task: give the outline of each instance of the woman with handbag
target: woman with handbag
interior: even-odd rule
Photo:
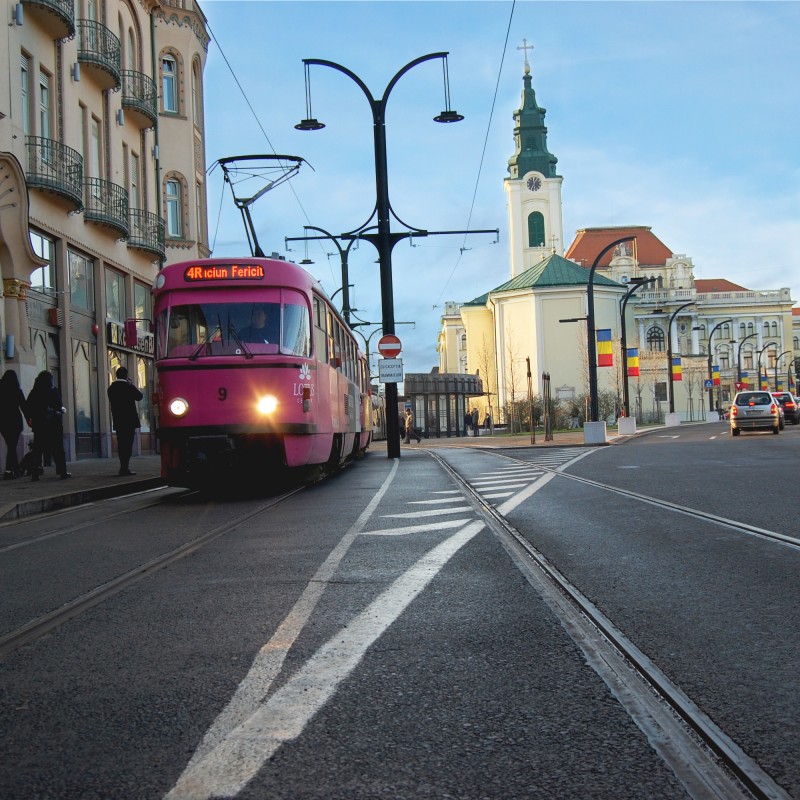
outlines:
[[[34,433],[34,446],[35,466],[32,472],[32,480],[37,481],[43,472],[42,463],[43,452],[51,452],[55,464],[57,473],[63,479],[72,477],[66,470],[66,459],[63,444],[63,414],[65,410],[62,404],[62,398],[50,372],[45,370],[39,373],[27,398],[27,406],[28,422]]]

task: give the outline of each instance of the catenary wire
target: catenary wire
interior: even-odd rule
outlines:
[[[263,135],[273,154],[277,153],[253,106],[250,101],[228,58],[225,54],[219,41],[211,27],[209,21],[206,19],[206,26],[211,37],[216,44],[222,57],[254,118],[258,127]],[[311,224],[310,219],[298,195],[293,186],[289,183],[288,185],[299,207],[304,218],[308,224]],[[335,284],[336,279],[329,261],[328,262],[332,278]],[[221,216],[221,203],[217,224],[217,230],[219,226],[219,216]],[[317,243],[324,253],[324,248],[321,242]],[[215,242],[217,234],[215,230]]]
[[[493,97],[482,150],[466,227],[468,231],[474,209],[482,171],[498,94],[501,77],[509,39],[516,1],[512,0],[505,39]],[[463,256],[467,235],[465,234],[462,246],[451,272],[444,284],[436,302],[440,302]]]

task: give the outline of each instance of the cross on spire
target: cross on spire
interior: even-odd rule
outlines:
[[[533,45],[528,45],[526,40],[524,37],[522,46],[517,46],[516,50],[522,50],[524,53],[524,58],[525,74],[530,74],[530,65],[528,61],[527,51],[535,49]]]

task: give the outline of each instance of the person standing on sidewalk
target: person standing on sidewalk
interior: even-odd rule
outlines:
[[[38,374],[33,387],[27,398],[26,407],[29,424],[34,433],[34,466],[32,470],[32,480],[37,481],[43,472],[42,457],[45,452],[51,453],[58,475],[63,479],[71,478],[71,474],[66,471],[66,458],[63,443],[63,415],[65,411],[60,393],[54,382],[52,374],[45,370]]]
[[[479,412],[476,406],[472,411],[473,431],[474,431],[473,436],[479,436],[480,431],[479,422]]]
[[[117,442],[120,465],[119,476],[125,476],[136,475],[129,467],[136,429],[141,426],[136,404],[143,396],[140,390],[133,385],[125,367],[119,367],[116,371],[116,380],[110,384],[107,391],[110,407],[113,427],[117,434]]]
[[[15,371],[8,369],[0,380],[0,433],[5,441],[7,448],[4,479],[9,480],[18,477],[20,473],[17,451],[18,442],[23,428],[23,415],[25,414],[26,400],[19,383],[18,377]]]

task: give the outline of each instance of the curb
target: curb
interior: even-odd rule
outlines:
[[[63,509],[113,497],[123,496],[145,490],[164,487],[166,485],[162,478],[158,477],[115,485],[110,485],[16,503],[8,504],[0,508],[0,522],[14,521],[21,518],[51,511]]]

